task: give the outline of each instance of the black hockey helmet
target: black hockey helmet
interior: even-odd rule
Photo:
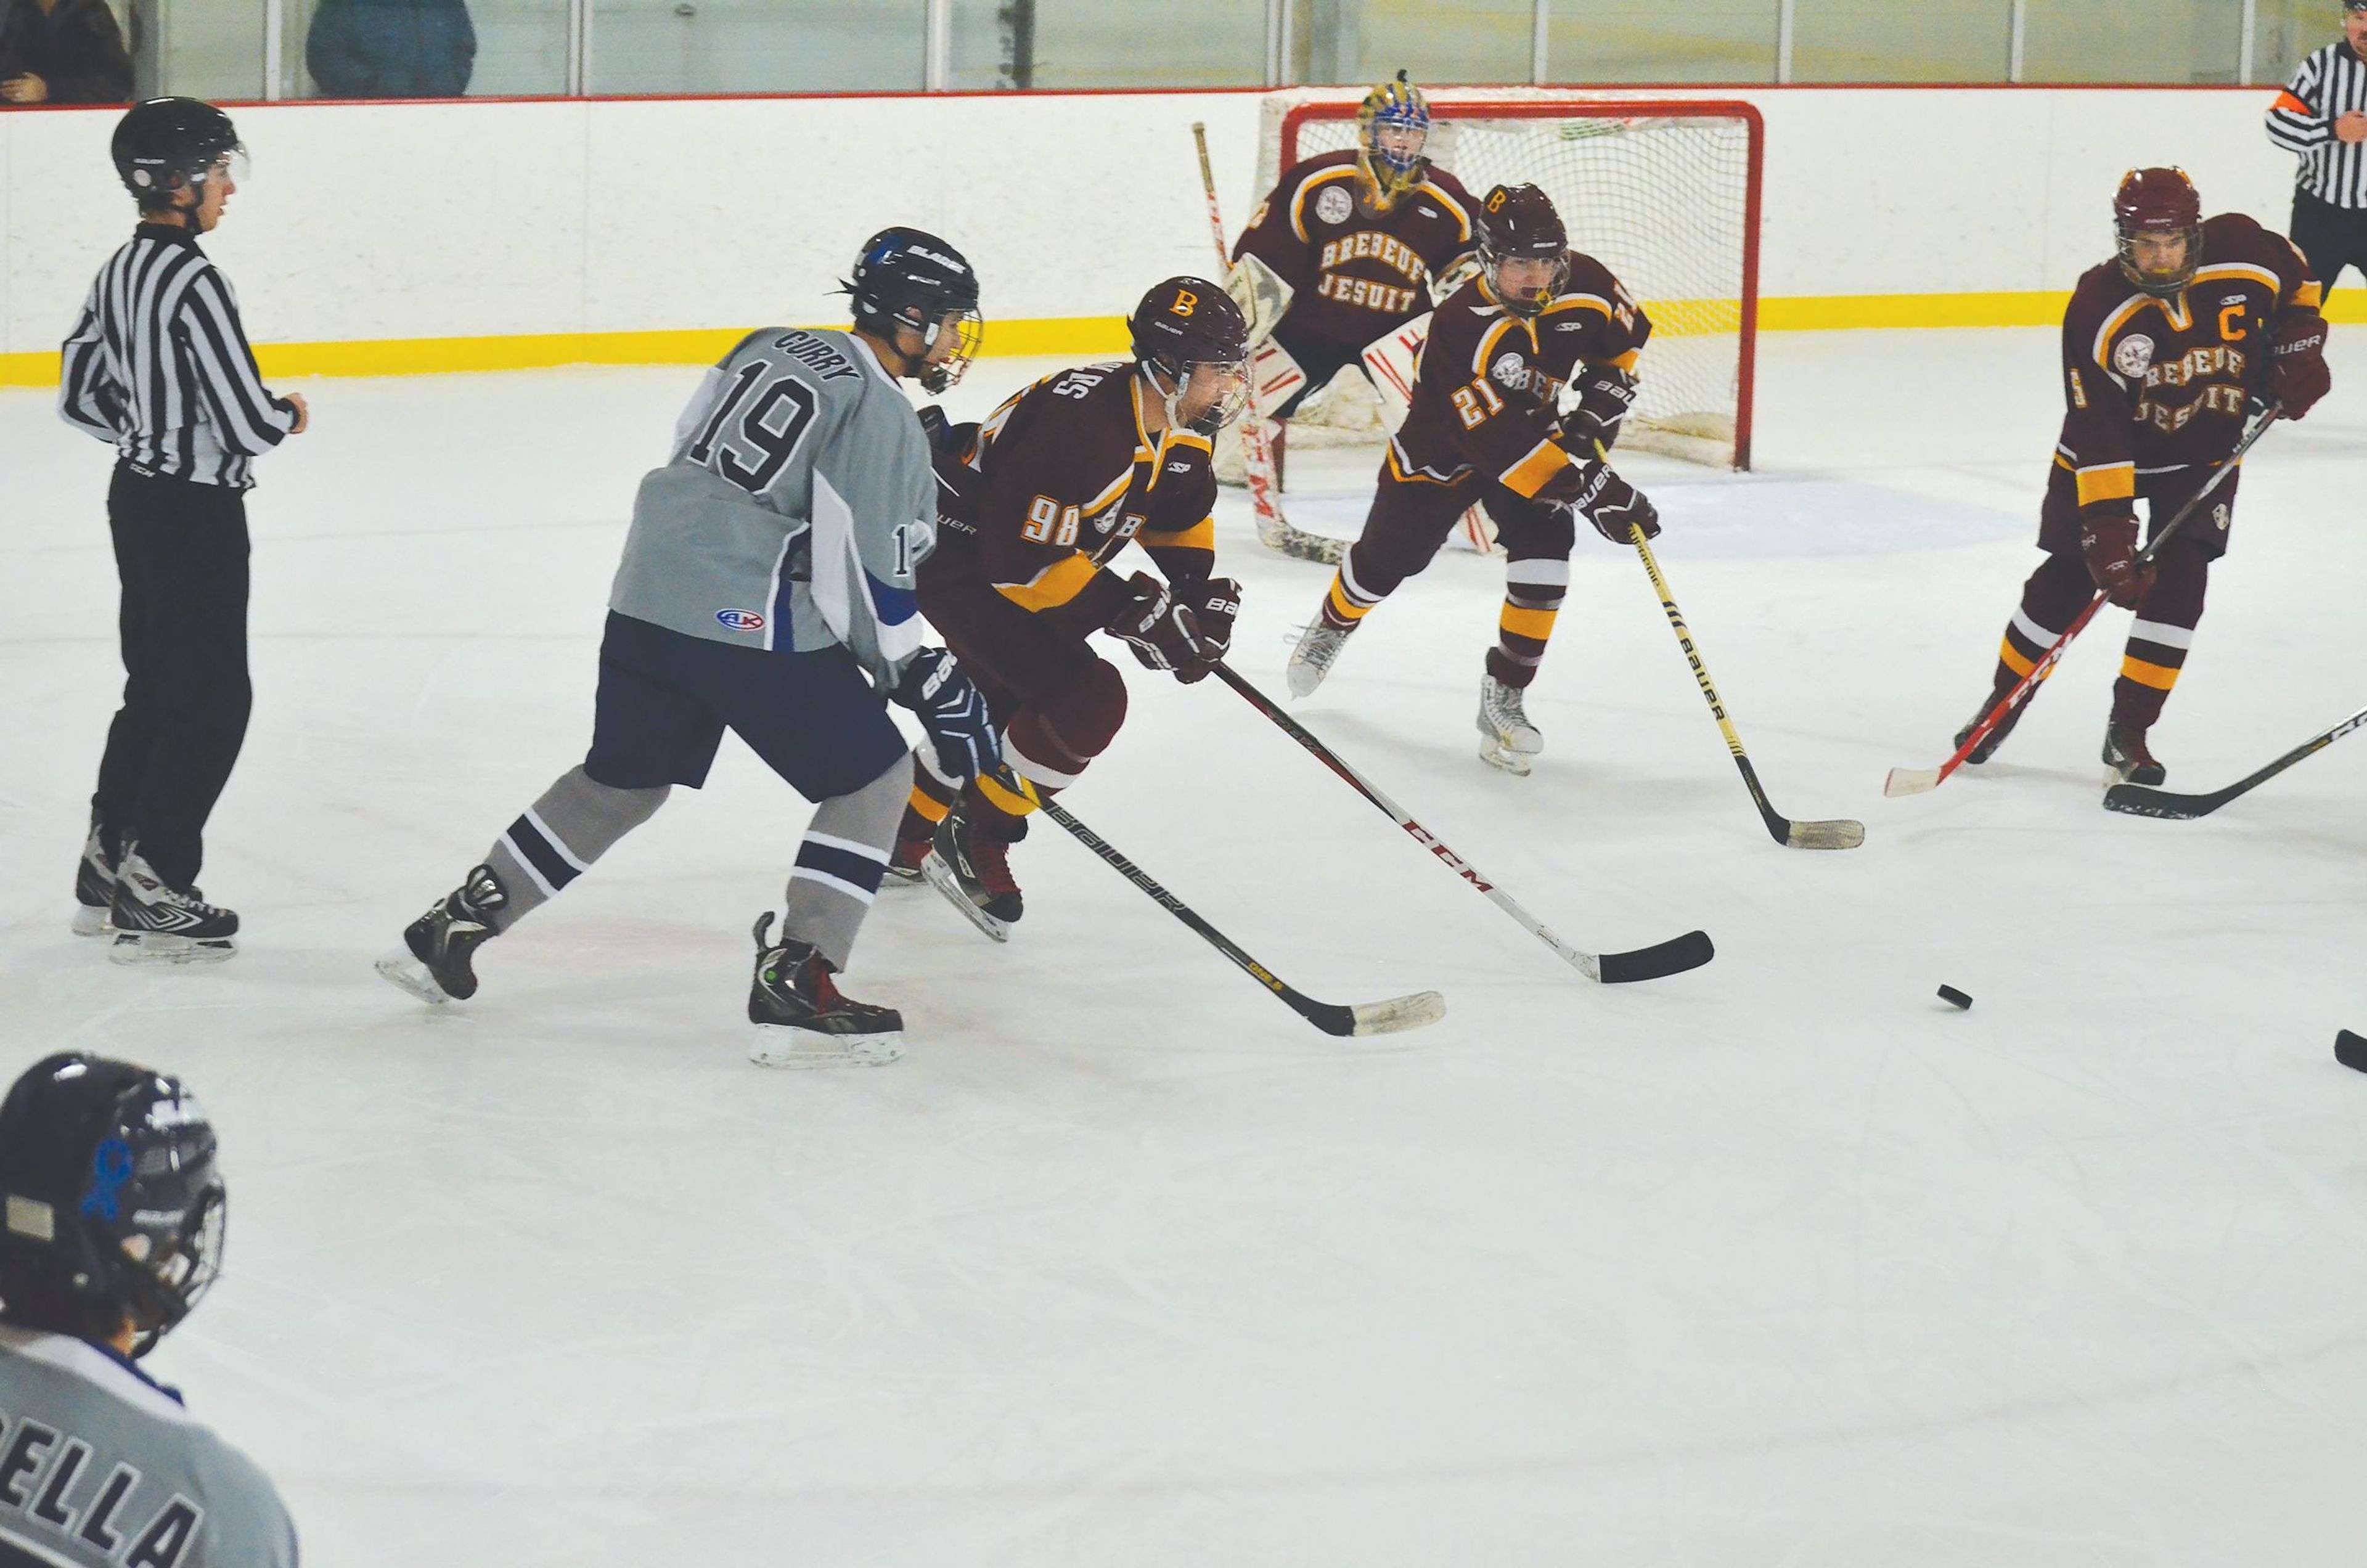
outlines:
[[[1519,315],[1535,314],[1560,289],[1568,276],[1569,242],[1565,227],[1546,193],[1533,184],[1494,186],[1484,200],[1478,217],[1479,252],[1489,287],[1507,310]],[[1502,286],[1500,272],[1504,262],[1516,259],[1549,261],[1555,265],[1550,282],[1537,293],[1515,296]]]
[[[28,1326],[102,1338],[127,1318],[137,1334],[137,1355],[187,1316],[221,1266],[226,1193],[215,1162],[216,1137],[207,1117],[178,1080],[131,1064],[82,1054],[58,1054],[26,1070],[0,1104],[0,1314]]]
[[[855,327],[892,340],[892,328],[900,323],[920,333],[926,347],[934,349],[947,315],[957,315],[960,342],[951,356],[921,371],[917,378],[933,395],[944,392],[959,380],[982,340],[980,286],[974,270],[958,251],[938,237],[916,229],[899,226],[880,231],[866,242],[844,290],[852,297]]]
[[[1187,426],[1211,435],[1237,414],[1246,399],[1250,348],[1247,324],[1240,310],[1221,286],[1195,276],[1173,276],[1147,291],[1128,321],[1133,357],[1164,398],[1171,423]],[[1178,409],[1196,366],[1212,365],[1236,380],[1236,387],[1194,421],[1183,421]]]
[[[200,198],[217,164],[244,151],[232,120],[223,111],[198,99],[163,96],[135,105],[119,120],[111,138],[111,156],[120,179],[144,210],[174,207],[174,193],[184,187],[195,190]]]

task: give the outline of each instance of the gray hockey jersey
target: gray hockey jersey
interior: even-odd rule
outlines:
[[[804,652],[843,643],[879,684],[891,685],[923,641],[914,573],[935,542],[935,491],[928,444],[912,406],[867,346],[848,332],[767,329],[750,335],[709,372],[681,418],[670,461],[643,479],[609,604],[612,611],[687,635],[745,647]]]
[[[187,1414],[178,1397],[108,1350],[71,1337],[0,1325],[0,1568],[293,1568],[299,1559],[294,1528],[271,1482],[250,1460]]]

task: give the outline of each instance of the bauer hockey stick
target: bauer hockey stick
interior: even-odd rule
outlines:
[[[1886,779],[1884,795],[1893,797],[1930,792],[1952,775],[1982,742],[2050,674],[2068,646],[2107,601],[2108,595],[2100,592],[2008,694],[1972,728],[1952,755],[1936,769],[1893,768]],[[2237,468],[2246,453],[2278,419],[2282,405],[2272,401],[2244,434],[2237,447],[2136,558],[2140,567],[2150,564],[2161,548]]]
[[[1290,525],[1281,510],[1263,412],[1258,402],[1253,342],[1245,403],[1239,423],[1243,466],[1260,542],[1281,554],[1334,567],[1344,556],[1348,542],[1309,534]],[[1204,121],[1193,125],[1206,200],[1221,276],[1229,277],[1233,265],[1226,241]]]
[[[1864,839],[1863,824],[1848,818],[1795,822],[1775,812],[1709,675],[1640,525],[1630,525],[1631,539],[1659,596],[1659,602],[1738,766],[1749,792],[1772,836],[1780,844],[1809,850],[1848,850],[1861,846]]]
[[[2124,813],[2170,819],[2190,819],[2205,816],[2367,724],[2367,708],[2361,709],[2248,776],[2218,791],[2206,794],[2181,795],[2130,784],[2117,784],[2107,790],[2103,802],[2108,808]]]
[[[1649,947],[1600,954],[1585,952],[1561,940],[1492,882],[1407,813],[1254,686],[1220,660],[1212,667],[1217,676],[1454,873],[1497,905],[1562,959],[1599,983],[1618,984],[1659,978],[1698,967],[1711,962],[1716,951],[1706,932],[1697,930]]]

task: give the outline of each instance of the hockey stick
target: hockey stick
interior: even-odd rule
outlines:
[[[1698,930],[1652,946],[1625,952],[1597,954],[1582,951],[1561,940],[1492,882],[1449,848],[1229,666],[1220,661],[1212,667],[1218,677],[1457,875],[1497,905],[1559,956],[1591,979],[1609,985],[1660,978],[1706,964],[1716,953],[1709,937]]]
[[[1287,985],[1059,804],[1030,789],[1027,793],[1043,812],[1117,872],[1200,936],[1291,1009],[1329,1035],[1360,1037],[1409,1031],[1433,1023],[1444,1016],[1444,998],[1437,991],[1423,991],[1373,1003],[1341,1005],[1314,1000]]]
[[[1739,770],[1749,792],[1772,836],[1780,844],[1809,850],[1847,850],[1861,846],[1865,836],[1863,823],[1849,819],[1795,821],[1784,818],[1773,809],[1717,693],[1640,525],[1631,525],[1631,539],[1657,592],[1663,609]]]
[[[1308,533],[1290,525],[1281,510],[1263,412],[1258,403],[1255,369],[1252,362],[1240,430],[1243,464],[1260,542],[1278,553],[1335,567],[1344,555],[1349,543]],[[1205,196],[1221,276],[1229,277],[1233,265],[1226,241],[1204,122],[1195,122],[1192,129],[1197,149]]]
[[[1954,773],[1997,726],[2048,676],[2069,645],[2109,598],[2100,592],[2008,694],[1984,715],[1947,760],[1936,769],[1892,768],[1883,787],[1886,796],[1895,797],[1931,791]],[[2147,565],[2184,524],[2238,467],[2243,457],[2278,418],[2282,406],[2272,401],[2244,434],[2237,446],[2137,558],[2138,566]]]
[[[2109,809],[2135,815],[2172,819],[2191,819],[2205,816],[2367,724],[2367,708],[2363,708],[2236,784],[2208,794],[2181,795],[2130,784],[2115,784],[2105,792],[2104,804]]]

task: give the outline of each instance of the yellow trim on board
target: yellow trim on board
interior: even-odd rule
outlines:
[[[274,378],[383,376],[529,369],[586,365],[697,365],[715,362],[744,334],[742,328],[378,340],[258,345],[257,357],[266,376]],[[1777,297],[1761,301],[1761,327],[1769,332],[2061,325],[2067,292],[2023,292]],[[1127,337],[1124,319],[1095,317],[990,321],[985,348],[987,357],[1088,355],[1125,352]],[[54,387],[60,375],[57,351],[0,354],[0,387]],[[1643,302],[1660,335],[1689,336],[1684,306],[1694,305],[1706,323],[1716,320],[1707,302]],[[2352,288],[2335,293],[2324,313],[2335,323],[2367,323],[2367,290]],[[1722,306],[1725,321],[1691,330],[1731,330],[1733,305]]]

